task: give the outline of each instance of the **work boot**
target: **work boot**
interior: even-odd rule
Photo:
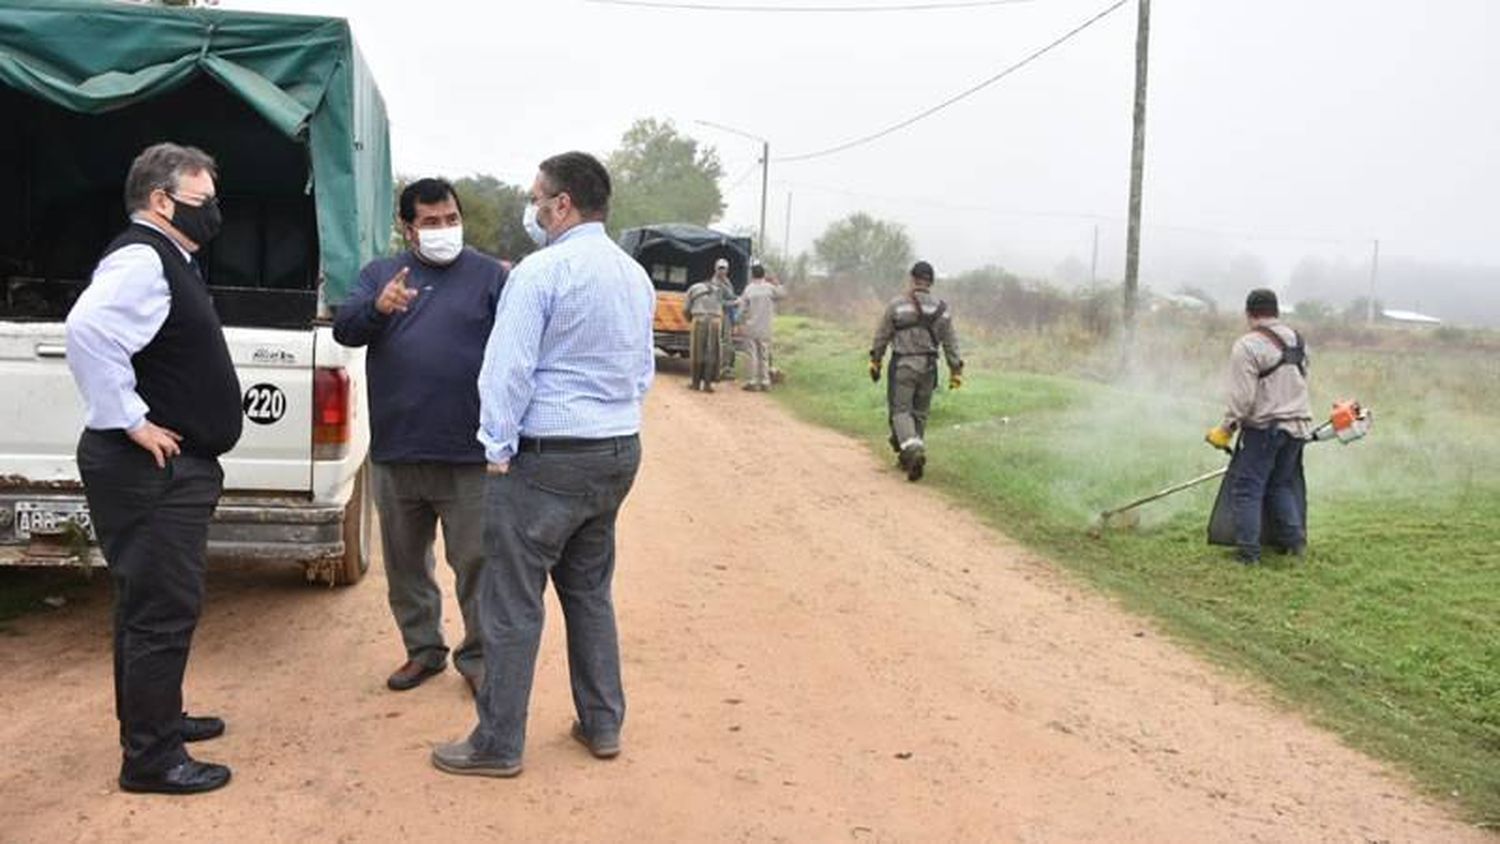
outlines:
[[[906,470],[908,480],[912,482],[920,480],[923,476],[925,468],[925,447],[920,444],[912,444],[901,450],[898,463]]]

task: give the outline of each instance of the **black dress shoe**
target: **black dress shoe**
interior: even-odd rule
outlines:
[[[226,724],[221,718],[209,716],[201,717],[184,714],[182,720],[181,734],[183,742],[199,742],[219,737],[225,732]]]
[[[190,759],[172,768],[153,776],[134,778],[121,775],[118,783],[123,791],[135,793],[192,794],[212,791],[227,785],[231,777],[231,771],[227,766]]]

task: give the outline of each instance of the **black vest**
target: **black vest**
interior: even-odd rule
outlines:
[[[160,258],[171,297],[169,315],[153,339],[132,358],[138,393],[148,407],[148,420],[182,435],[183,453],[213,459],[233,448],[242,433],[240,386],[219,319],[206,283],[169,237],[145,225],[132,225],[106,248],[106,255],[126,246],[140,244],[153,248]]]

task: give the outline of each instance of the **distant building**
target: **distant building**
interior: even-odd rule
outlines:
[[[1442,324],[1442,319],[1413,311],[1393,309],[1382,309],[1381,314],[1383,321],[1412,327],[1423,326],[1437,326]]]
[[[1150,303],[1150,311],[1155,312],[1172,309],[1194,311],[1207,311],[1212,310],[1212,304],[1195,296],[1184,294],[1158,294],[1152,296]]]

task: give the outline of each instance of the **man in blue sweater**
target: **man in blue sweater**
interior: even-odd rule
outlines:
[[[434,538],[441,522],[448,564],[453,568],[466,636],[453,654],[454,665],[474,690],[480,685],[484,666],[477,609],[478,580],[484,563],[483,533],[486,456],[475,434],[479,427],[478,376],[506,271],[499,262],[463,245],[462,210],[450,182],[430,177],[410,183],[400,195],[398,217],[410,250],[392,258],[376,259],[363,269],[356,289],[338,313],[333,331],[338,342],[348,346],[366,346],[371,426],[372,491],[379,515],[390,602],[408,657],[386,682],[395,691],[411,689],[445,668],[449,652],[441,630],[442,594],[434,578]]]

